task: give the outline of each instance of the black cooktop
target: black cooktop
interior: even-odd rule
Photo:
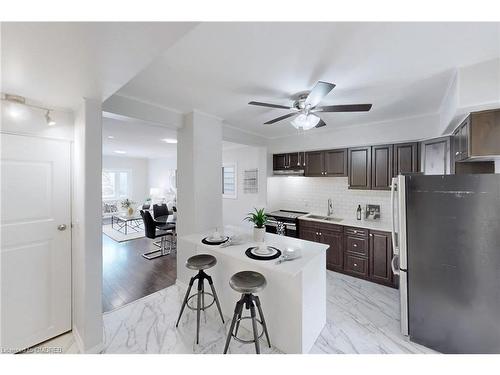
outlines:
[[[267,216],[276,218],[277,219],[282,219],[295,220],[299,217],[308,214],[307,212],[294,211],[288,210],[278,210],[266,214]]]

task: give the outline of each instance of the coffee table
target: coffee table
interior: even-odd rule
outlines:
[[[124,214],[116,214],[111,216],[111,222],[112,228],[126,235],[131,230],[135,232],[143,231],[143,224],[142,226],[143,221],[141,216],[137,214],[130,215]]]

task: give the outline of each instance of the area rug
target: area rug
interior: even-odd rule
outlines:
[[[135,232],[134,230],[130,229],[129,233],[127,234],[122,233],[117,230],[112,228],[110,223],[106,225],[103,225],[102,228],[103,233],[112,239],[118,242],[122,242],[141,238],[145,237],[145,235],[144,230],[140,230],[139,232]]]

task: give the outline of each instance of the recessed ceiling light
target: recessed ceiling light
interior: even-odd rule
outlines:
[[[115,150],[114,152],[118,154],[126,154],[126,151],[120,150]]]
[[[171,144],[175,144],[177,143],[177,139],[167,138],[161,140],[163,141],[163,142]]]
[[[115,137],[111,135],[106,138],[110,139],[114,139]]]

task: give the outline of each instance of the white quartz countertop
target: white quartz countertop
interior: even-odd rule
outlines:
[[[300,252],[301,256],[296,259],[276,264],[278,259],[268,260],[257,260],[249,258],[244,252],[250,247],[259,245],[252,240],[252,235],[248,233],[234,232],[230,229],[224,228],[224,235],[231,235],[236,234],[245,240],[242,244],[225,247],[220,247],[220,245],[208,245],[201,242],[203,238],[207,237],[210,233],[204,233],[192,234],[181,237],[181,240],[188,241],[196,245],[198,249],[204,247],[222,255],[230,256],[248,265],[249,269],[256,265],[276,272],[294,275],[300,272],[310,261],[319,256],[325,256],[325,252],[330,247],[327,245],[295,238],[282,236],[270,233],[265,233],[265,241],[266,245],[275,247],[282,251],[289,249]]]
[[[312,221],[328,224],[338,225],[363,228],[371,230],[376,230],[388,232],[392,231],[390,223],[381,222],[376,220],[358,220],[351,218],[338,218],[343,220],[337,221],[331,221],[313,218],[307,217],[312,214],[310,214],[299,217],[299,220],[303,220]],[[317,215],[320,216],[326,216],[324,215]]]

